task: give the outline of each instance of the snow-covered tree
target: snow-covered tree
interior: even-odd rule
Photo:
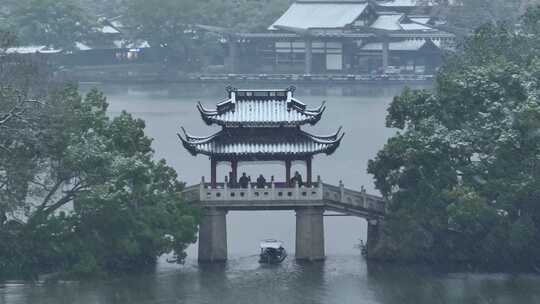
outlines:
[[[51,92],[38,108],[33,108],[25,119],[14,119],[1,126],[2,130],[9,128],[10,132],[0,132],[0,144],[7,149],[0,151],[0,201],[2,212],[0,235],[0,272],[7,269],[20,272],[48,270],[58,270],[89,273],[130,270],[153,264],[160,254],[175,251],[177,261],[182,262],[185,256],[184,250],[188,244],[194,242],[197,227],[196,214],[182,202],[179,195],[184,185],[178,181],[176,172],[162,160],[155,161],[150,139],[144,135],[144,122],[124,112],[112,119],[106,114],[107,104],[104,96],[95,89],[82,98],[74,85]],[[6,94],[0,96],[6,101],[17,96]]]
[[[392,258],[464,260],[490,264],[535,263],[540,249],[540,239],[537,232],[540,228],[540,51],[538,43],[540,12],[539,8],[528,11],[519,30],[507,25],[487,25],[478,29],[465,43],[456,55],[448,59],[438,76],[434,91],[406,90],[393,101],[388,111],[387,126],[399,129],[399,133],[393,137],[369,164],[369,172],[374,175],[377,188],[391,200],[391,211],[378,254],[382,257]],[[420,236],[415,238],[402,237],[402,231],[414,231],[410,234]]]

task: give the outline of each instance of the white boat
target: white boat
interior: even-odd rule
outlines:
[[[259,262],[262,263],[267,263],[272,264],[281,263],[287,256],[286,252],[282,245],[282,242],[272,239],[261,241],[260,246],[261,250]]]

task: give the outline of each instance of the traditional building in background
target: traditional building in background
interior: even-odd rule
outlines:
[[[298,0],[290,6],[288,10],[271,25],[265,33],[234,33],[227,31],[220,31],[226,36],[229,50],[227,64],[230,73],[276,73],[321,74],[411,73],[426,74],[433,73],[440,63],[441,51],[454,43],[455,35],[438,29],[444,23],[437,18],[429,1],[405,0],[372,1],[364,0]],[[205,27],[209,30],[218,31],[220,29]]]
[[[217,104],[216,109],[206,109],[199,103],[197,107],[204,121],[209,125],[214,124],[221,126],[222,130],[213,135],[202,137],[190,135],[184,131],[183,135],[178,135],[186,149],[193,155],[201,154],[209,156],[211,161],[211,185],[216,187],[217,179],[217,162],[229,162],[231,166],[229,181],[232,185],[236,185],[238,181],[238,162],[265,161],[283,161],[285,165],[285,179],[277,184],[288,185],[291,181],[291,165],[293,161],[304,161],[306,165],[305,181],[308,186],[313,182],[312,173],[312,160],[313,156],[320,153],[331,154],[337,149],[344,135],[340,129],[334,134],[324,136],[314,135],[302,130],[300,126],[307,124],[315,125],[320,119],[325,109],[324,104],[314,109],[309,109],[305,104],[294,98],[294,88],[283,90],[240,90],[229,88],[227,100]]]

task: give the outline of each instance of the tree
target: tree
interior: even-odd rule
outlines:
[[[34,110],[25,120],[11,120],[1,127],[12,128],[16,132],[1,132],[0,143],[9,150],[0,151],[0,195],[4,217],[0,237],[5,245],[0,250],[0,270],[22,273],[57,270],[81,273],[95,273],[132,270],[144,265],[152,265],[160,254],[174,250],[177,262],[183,262],[186,245],[194,241],[197,227],[197,214],[183,203],[179,196],[184,184],[177,181],[176,172],[163,161],[154,161],[151,141],[144,133],[144,122],[124,112],[113,120],[107,117],[107,104],[103,95],[94,89],[82,99],[73,85],[64,89],[53,91],[38,109]],[[5,94],[4,98],[9,99],[17,95]]]
[[[283,14],[292,2],[289,0],[276,0],[272,1],[260,0],[235,0],[231,1],[221,0],[209,0],[203,7],[205,22],[209,25],[219,26],[241,32],[260,31],[265,31],[277,18]]]
[[[23,56],[19,54],[5,52],[10,48],[18,45],[18,38],[14,32],[4,29],[0,29],[0,83],[2,87],[10,87],[15,88],[23,93],[27,93],[30,89],[36,94],[41,93],[49,83],[50,70],[44,57],[27,56]]]
[[[196,69],[200,67],[202,51],[220,40],[218,36],[212,34],[210,38],[205,37],[210,34],[201,29],[197,25],[208,25],[222,27],[234,31],[256,31],[265,30],[287,7],[290,1],[286,0],[269,1],[261,0],[236,0],[232,1],[220,0],[205,0],[201,1],[189,0],[180,1],[174,0],[131,0],[126,3],[126,10],[124,18],[126,25],[133,30],[133,39],[147,40],[152,47],[162,47],[168,51],[167,64],[174,63],[182,64],[188,69]]]
[[[540,120],[540,65],[538,37],[538,23],[540,19],[540,8],[529,10],[522,20],[520,32],[507,24],[487,25],[480,28],[465,42],[456,55],[449,57],[437,77],[435,89],[431,91],[406,90],[393,101],[388,111],[387,126],[400,130],[369,163],[368,171],[374,175],[377,188],[391,200],[389,222],[384,231],[379,254],[388,257],[385,247],[393,249],[393,258],[403,258],[399,248],[410,246],[399,239],[400,229],[411,226],[402,218],[408,218],[416,222],[417,230],[428,231],[434,242],[411,255],[418,259],[472,261],[494,265],[504,265],[537,262],[535,257],[540,251],[540,238],[534,233],[540,226],[539,190]],[[524,232],[519,238],[517,231]]]
[[[186,1],[166,0],[131,0],[126,5],[126,10],[124,18],[127,27],[132,29],[134,40],[143,40],[148,41],[151,46],[157,48],[161,48],[167,52],[166,60],[168,65],[173,64],[182,64],[190,68],[197,68],[198,55],[194,46],[197,38],[197,33],[196,29],[193,25],[200,22],[204,12],[201,9],[203,1],[185,0]]]
[[[75,42],[83,42],[90,29],[90,23],[81,9],[74,0],[22,0],[17,2],[7,20],[12,24],[12,29],[17,35],[22,43],[26,45],[44,45],[53,48],[68,49],[66,50],[75,49]]]
[[[498,22],[503,22],[516,23],[523,12],[524,0],[417,0],[418,3],[427,3],[435,6],[439,15],[448,21],[450,27],[460,31],[472,31],[478,27],[485,24],[494,24]]]

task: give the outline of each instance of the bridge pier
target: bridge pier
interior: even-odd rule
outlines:
[[[370,219],[372,220],[367,220],[367,241],[366,243],[368,251],[368,257],[369,255],[369,250],[375,248],[376,245],[379,239],[379,222],[378,220],[374,220]]]
[[[199,228],[198,251],[198,262],[223,262],[227,260],[227,244],[226,221],[226,216],[227,210],[215,208],[204,208]]]
[[[295,253],[296,259],[313,261],[316,260],[322,260],[325,258],[324,239],[324,222],[323,215],[324,211],[323,207],[307,207],[296,209],[296,244]]]

